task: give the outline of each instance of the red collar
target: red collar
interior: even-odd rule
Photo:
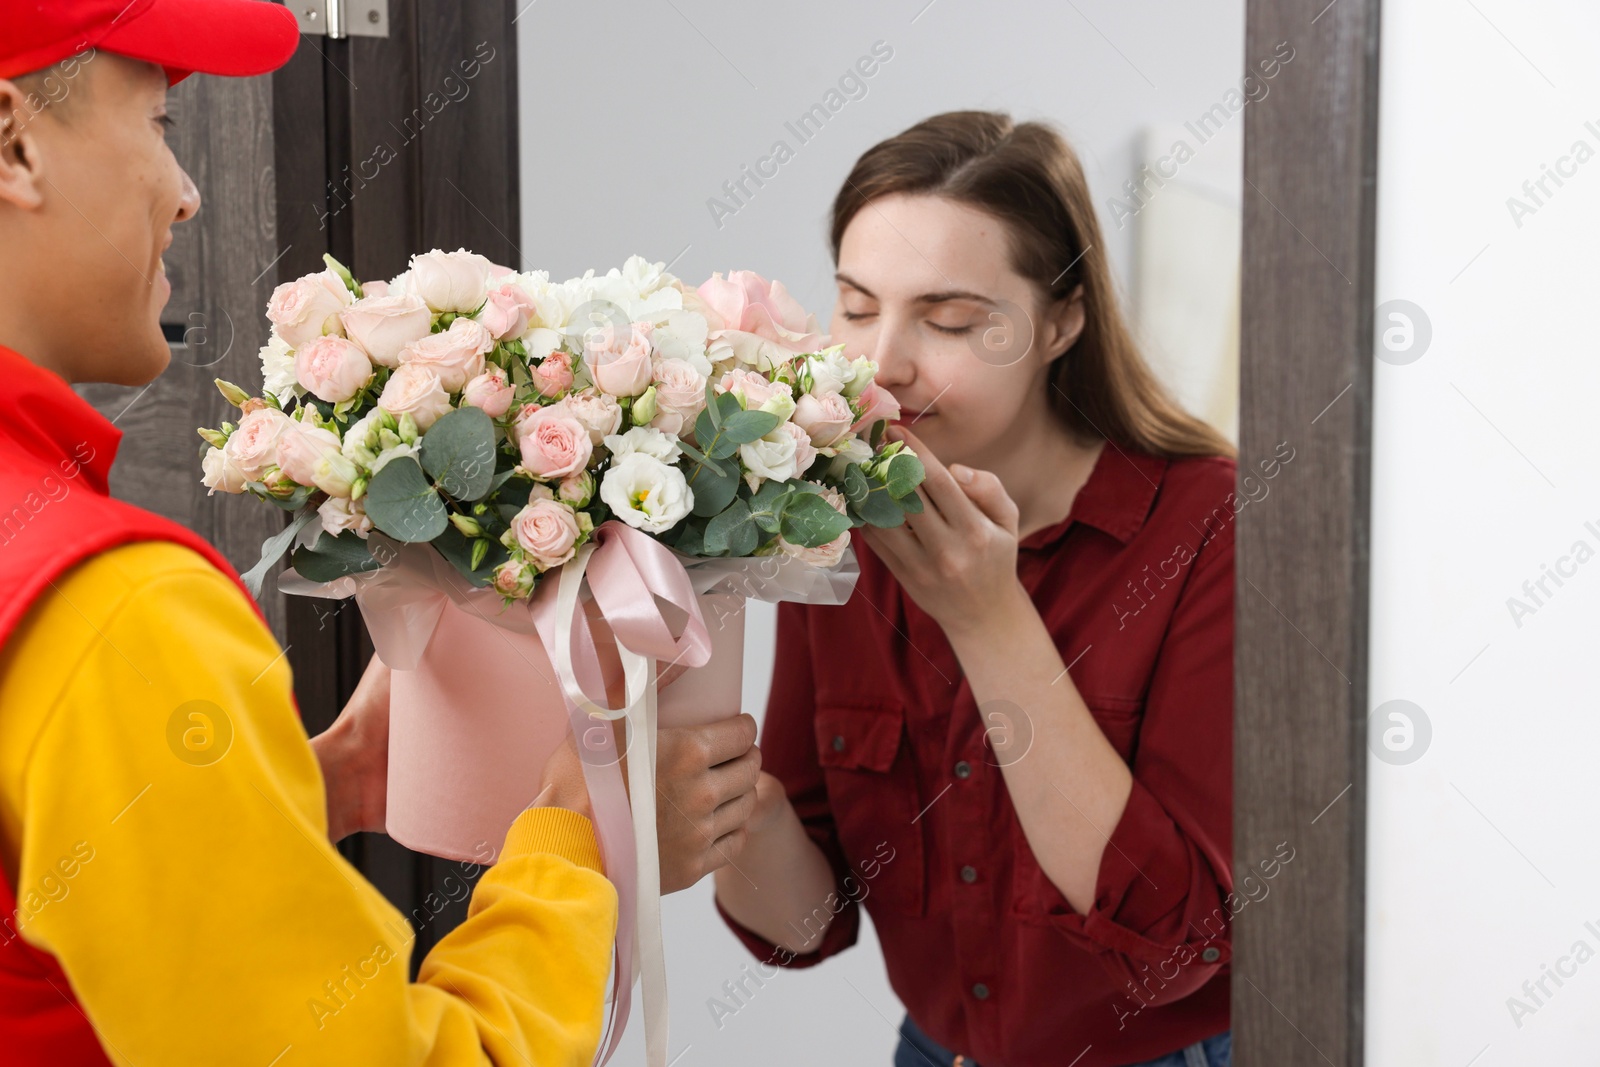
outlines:
[[[39,366],[9,348],[0,345],[0,432],[13,440],[18,447],[55,467],[62,462],[77,463],[85,485],[100,495],[109,495],[108,476],[123,434],[57,374]]]
[[[1090,525],[1127,544],[1144,524],[1169,463],[1165,458],[1123,449],[1108,440],[1099,455],[1087,481],[1078,492],[1066,517],[1056,523],[1038,530],[1019,541],[1019,549],[1046,549],[1066,534],[1075,522]]]

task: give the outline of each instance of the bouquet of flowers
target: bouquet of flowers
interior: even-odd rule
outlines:
[[[899,416],[893,395],[874,382],[875,363],[843,356],[780,284],[745,271],[716,274],[696,289],[635,255],[619,270],[552,283],[545,272],[514,273],[471,253],[434,251],[414,257],[407,272],[388,282],[361,283],[329,256],[326,270],[277,287],[267,308],[273,334],[261,353],[264,387],[259,398],[218,379],[220,392],[242,411],[238,421],[201,429],[204,482],[212,491],[252,494],[299,515],[248,576],[255,586],[295,539],[293,566],[300,575],[322,582],[382,565],[365,544],[374,529],[401,543],[427,542],[473,586],[492,586],[506,601],[529,598],[543,574],[569,561],[597,527],[613,517],[689,556],[795,555],[824,568],[839,562],[855,525],[893,526],[918,509],[922,464],[900,442],[881,444],[885,423]]]
[[[357,599],[379,655],[393,668],[386,829],[404,845],[457,860],[492,858],[549,753],[570,729],[577,735],[607,871],[620,896],[610,1035],[596,1058],[603,1063],[618,1046],[636,973],[643,976],[648,1064],[665,1067],[667,1014],[655,842],[654,729],[661,722],[687,724],[739,713],[744,600],[843,603],[855,583],[851,528],[898,525],[920,508],[921,461],[900,442],[883,444],[884,428],[900,411],[868,358],[848,359],[779,283],[739,270],[692,287],[637,255],[610,271],[552,283],[545,271],[517,273],[466,251],[430,251],[393,280],[362,283],[330,256],[325,270],[277,287],[267,308],[272,337],[261,352],[264,387],[259,397],[220,379],[217,388],[242,412],[237,420],[201,430],[203,481],[214,492],[249,493],[294,514],[244,579],[256,591],[270,568],[292,550],[280,591]],[[629,745],[643,739],[624,794],[611,728],[593,729],[595,719],[627,718]]]

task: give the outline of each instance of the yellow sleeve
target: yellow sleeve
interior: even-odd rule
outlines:
[[[56,956],[108,1053],[118,1064],[588,1064],[598,1043],[617,914],[616,892],[603,875],[592,825],[581,815],[555,807],[527,810],[511,829],[500,861],[481,877],[464,923],[434,946],[415,984],[407,981],[412,932],[405,918],[328,843],[321,772],[292,704],[291,674],[282,650],[234,584],[186,547],[149,541],[102,553],[56,581],[0,652],[0,858],[17,893],[20,936]]]

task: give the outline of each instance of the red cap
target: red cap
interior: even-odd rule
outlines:
[[[235,76],[261,75],[284,65],[296,49],[299,34],[297,21],[288,7],[262,0],[0,0],[0,77],[9,78],[36,71],[92,48],[163,66],[171,84],[194,72]]]

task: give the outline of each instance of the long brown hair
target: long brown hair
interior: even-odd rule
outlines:
[[[1086,179],[1078,157],[1061,134],[1044,122],[1015,123],[1005,112],[953,111],[931,117],[870,148],[859,158],[834,202],[830,238],[836,265],[845,229],[856,213],[873,200],[896,193],[941,196],[984,211],[1007,224],[1013,270],[1036,284],[1049,303],[1066,298],[1082,284],[1086,322],[1071,350],[1053,362],[1049,374],[1051,407],[1080,441],[1105,438],[1119,447],[1165,457],[1237,455],[1233,445],[1211,425],[1184,410],[1151,370],[1137,346],[1119,308]]]

